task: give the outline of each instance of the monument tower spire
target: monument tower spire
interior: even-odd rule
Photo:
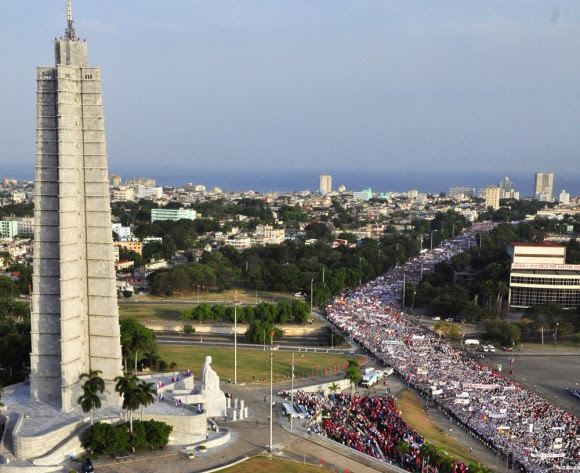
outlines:
[[[77,39],[76,30],[75,32],[74,24],[72,8],[71,0],[67,0],[67,28],[65,31],[65,39],[73,41]]]
[[[79,376],[92,370],[100,370],[107,386],[102,401],[104,405],[118,405],[119,398],[114,391],[114,378],[121,373],[121,351],[112,237],[105,133],[100,68],[88,65],[87,42],[77,41],[70,0],[67,4],[67,27],[64,38],[55,41],[55,66],[38,68],[36,169],[35,186],[35,221],[31,336],[32,340],[30,385],[31,397],[66,411],[76,408],[81,389]]]

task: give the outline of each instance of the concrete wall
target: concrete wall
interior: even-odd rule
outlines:
[[[285,332],[285,336],[315,336],[324,335],[328,330],[324,327],[313,325],[276,325]],[[192,323],[194,324],[185,324],[190,325],[194,328],[196,333],[210,333],[230,335],[234,333],[234,325],[205,325]],[[154,331],[170,331],[183,332],[184,323],[154,323],[150,322],[143,324],[148,328]],[[242,335],[248,330],[248,325],[244,324],[238,324],[237,329],[238,335]]]
[[[298,388],[294,389],[295,392],[298,391],[310,392],[315,393],[322,392],[327,396],[330,392],[329,388],[332,384],[336,384],[339,388],[338,393],[346,389],[350,389],[351,385],[350,381],[347,379],[343,379],[337,381],[324,383],[305,387],[303,388]]]
[[[173,431],[170,437],[170,445],[186,445],[198,442],[206,438],[207,430],[207,417],[204,413],[195,415],[187,415],[191,413],[184,410],[184,416],[168,416],[148,414],[143,415],[144,420],[154,420],[164,422],[173,427]],[[135,418],[140,419],[140,415],[136,415]]]

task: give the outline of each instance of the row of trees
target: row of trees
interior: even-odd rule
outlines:
[[[498,317],[502,310],[504,300],[508,293],[508,284],[511,259],[507,252],[507,245],[513,241],[530,241],[537,235],[531,223],[522,223],[516,227],[510,224],[501,224],[491,232],[481,235],[481,245],[458,255],[447,262],[438,263],[433,273],[426,275],[416,288],[407,284],[405,305],[410,306],[416,305],[427,306],[433,315],[442,315],[468,321],[475,321],[486,318]],[[463,273],[466,277],[457,277]]]
[[[261,303],[255,306],[239,306],[236,310],[238,323],[249,323],[256,321],[284,324],[290,322],[294,322],[299,324],[303,324],[307,321],[310,311],[309,305],[300,301],[281,301],[275,304]],[[201,322],[211,321],[226,322],[234,322],[234,307],[230,306],[203,304],[184,310],[181,315],[181,319],[187,322],[195,320]]]

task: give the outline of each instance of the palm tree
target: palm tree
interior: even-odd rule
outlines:
[[[2,262],[4,268],[7,268],[12,264],[13,260],[12,256],[8,252],[4,252],[1,256]]]
[[[140,398],[141,412],[141,421],[143,421],[144,408],[154,403],[156,398],[155,396],[154,383],[141,382],[138,386],[138,390]]]
[[[499,281],[497,285],[497,289],[498,291],[497,295],[498,307],[498,318],[501,311],[503,300],[503,298],[507,295],[509,291],[509,287],[507,283],[504,281]]]
[[[83,394],[78,398],[78,402],[85,413],[90,412],[91,420],[91,426],[94,422],[94,411],[101,408],[101,401],[98,395],[103,393],[105,389],[105,382],[99,375],[103,372],[99,370],[91,370],[87,373],[84,373],[79,376],[79,380],[87,380],[82,384]]]
[[[83,391],[83,395],[78,398],[78,402],[85,413],[90,413],[90,422],[92,426],[94,422],[94,409],[101,409],[101,400],[99,396],[94,392],[90,388],[87,384],[87,381],[82,387]]]
[[[88,380],[83,384],[90,388],[92,392],[97,392],[103,393],[105,389],[105,382],[100,376],[103,372],[100,370],[91,370],[87,373],[84,373],[79,376],[79,380]]]
[[[337,384],[333,382],[328,388],[331,393],[336,394],[336,393],[340,388]]]
[[[487,467],[484,465],[478,462],[470,463],[468,466],[470,472],[477,473],[492,473],[492,470]]]
[[[359,381],[362,376],[360,372],[359,366],[357,360],[349,360],[347,368],[345,373],[347,378],[351,383],[351,393],[354,395],[356,383]]]
[[[123,375],[115,378],[116,383],[115,390],[123,399],[122,407],[128,411],[130,423],[130,431],[133,432],[133,411],[140,407],[140,398],[139,389],[137,385],[138,379],[131,371],[123,371]]]

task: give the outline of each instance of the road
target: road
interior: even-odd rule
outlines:
[[[158,332],[156,335],[156,340],[159,345],[188,346],[209,346],[234,348],[234,336],[219,334],[197,334],[189,335],[172,332]],[[280,346],[280,351],[317,351],[327,353],[343,354],[352,350],[348,349],[333,349],[328,346],[320,346],[318,337],[288,337],[276,340],[276,344]],[[249,344],[244,342],[243,336],[238,336],[238,349],[262,349],[265,347],[261,344]]]

